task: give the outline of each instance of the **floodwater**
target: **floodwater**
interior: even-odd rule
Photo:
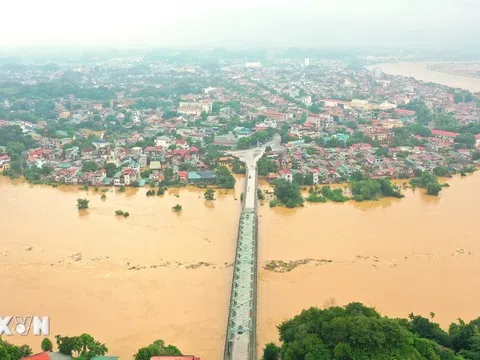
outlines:
[[[368,66],[367,68],[372,69],[377,67],[387,74],[410,77],[427,82],[432,82],[456,88],[460,88],[475,92],[480,92],[480,78],[471,77],[465,76],[430,70],[427,68],[430,63],[422,62],[400,62],[398,63],[390,63],[380,64],[373,66]]]
[[[243,179],[237,182],[237,190],[216,192],[217,201],[207,203],[203,197],[204,190],[189,188],[172,190],[163,196],[146,198],[146,189],[129,189],[124,193],[108,192],[106,201],[101,201],[101,192],[81,191],[72,185],[55,188],[44,186],[34,186],[0,176],[0,260],[1,316],[14,315],[50,315],[51,338],[57,334],[74,336],[86,332],[108,345],[111,354],[119,355],[123,359],[131,359],[135,351],[158,338],[175,345],[187,354],[195,354],[203,359],[220,359],[223,353],[234,255]],[[16,336],[6,339],[16,344],[27,343],[38,352],[41,338]],[[90,209],[78,213],[75,199],[85,197],[90,200]],[[130,212],[130,218],[117,217],[113,213],[118,209]],[[170,209],[178,203],[184,207],[180,215]]]
[[[266,342],[279,340],[276,325],[311,306],[342,305],[355,301],[376,307],[378,311],[390,317],[406,317],[412,312],[426,316],[433,311],[436,315],[435,320],[445,327],[460,317],[467,321],[480,316],[478,298],[480,294],[480,234],[478,228],[480,208],[480,171],[464,178],[457,177],[447,180],[451,187],[444,188],[439,197],[426,196],[422,190],[403,190],[406,197],[402,199],[383,199],[377,202],[308,204],[302,209],[268,208],[267,204],[260,207],[259,256],[262,266],[273,260],[291,261],[306,260],[307,264],[297,266],[290,271],[282,272],[285,268],[277,268],[273,271],[262,268],[259,272],[258,336],[259,352]]]
[[[108,345],[110,352],[128,360],[136,350],[159,338],[177,346],[186,354],[194,354],[208,360],[222,359],[238,220],[243,180],[237,182],[237,190],[217,192],[217,200],[210,203],[203,201],[203,190],[188,188],[173,190],[164,196],[147,198],[144,189],[130,189],[124,193],[107,192],[107,201],[101,201],[99,192],[81,191],[76,187],[34,186],[0,177],[0,259],[1,315],[50,315],[52,335],[73,335],[87,332]],[[406,316],[411,312],[426,315],[432,310],[443,327],[459,317],[469,320],[480,315],[478,299],[480,292],[480,237],[478,231],[480,172],[466,177],[447,179],[451,186],[444,189],[438,198],[426,196],[420,191],[405,190],[405,199],[386,199],[376,202],[333,204],[309,204],[300,209],[269,208],[267,203],[259,208],[259,267],[258,344],[259,352],[266,342],[278,340],[276,325],[298,313],[304,308],[357,301],[373,306],[387,316]],[[265,269],[265,265],[273,260],[306,262],[284,273],[281,268]],[[41,338],[16,336],[6,339],[17,344],[28,343],[38,352]],[[76,198],[90,198],[90,209],[79,213],[75,207]],[[113,212],[119,209],[131,213],[128,219],[116,217]],[[184,207],[181,214],[173,213],[170,208],[178,203]],[[261,188],[269,187],[260,181]]]

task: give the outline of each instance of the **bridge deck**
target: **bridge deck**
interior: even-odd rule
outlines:
[[[244,203],[244,207],[240,216],[238,236],[232,284],[229,315],[224,356],[224,360],[255,360],[256,330],[256,302],[257,280],[257,217],[256,213],[257,183],[257,178],[255,166],[254,165],[248,169],[246,176]]]

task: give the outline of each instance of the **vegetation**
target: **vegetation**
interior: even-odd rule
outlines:
[[[41,343],[41,350],[45,352],[49,352],[53,351],[53,344],[49,338],[44,338]]]
[[[240,149],[245,149],[251,147],[257,146],[257,143],[262,144],[269,140],[270,139],[275,135],[275,130],[271,128],[267,128],[269,129],[262,131],[258,131],[251,135],[247,137],[240,138],[236,146]]]
[[[263,192],[259,187],[257,190],[257,196],[259,200],[265,200],[265,196]]]
[[[95,162],[93,161],[83,161],[82,166],[82,171],[85,172],[94,172],[97,170],[97,166]]]
[[[172,345],[165,345],[165,342],[162,340],[156,340],[151,344],[138,350],[138,351],[134,356],[134,360],[150,360],[154,356],[168,356],[183,355],[178,348]]]
[[[328,202],[327,201],[328,199],[321,194],[322,193],[314,192],[312,191],[308,197],[306,199],[307,202],[320,203]]]
[[[345,202],[349,200],[349,198],[344,195],[342,189],[339,188],[333,189],[329,186],[323,186],[320,191],[321,195],[327,199],[332,201],[335,202]],[[318,195],[318,190],[315,188],[313,191],[314,195],[316,192]]]
[[[392,359],[419,360],[475,360],[480,358],[480,317],[467,324],[463,320],[459,319],[458,323],[451,323],[448,332],[441,329],[437,323],[433,323],[434,313],[430,313],[432,321],[423,317],[410,314],[408,319],[391,319],[380,315],[375,309],[367,307],[360,303],[351,303],[343,307],[332,307],[325,309],[312,308],[305,310],[293,318],[284,322],[278,327],[282,343],[280,348],[273,344],[267,344],[264,350],[263,360],[301,360],[320,359],[330,360],[351,359],[362,360],[373,359],[388,360]]]
[[[261,176],[265,176],[269,174],[267,173],[271,173],[276,171],[276,167],[274,162],[271,158],[263,157],[258,160],[257,164],[258,174]]]
[[[233,189],[235,185],[235,179],[231,172],[230,171],[226,166],[218,166],[215,171],[216,175],[215,184],[218,188]]]
[[[246,172],[246,171],[245,167],[243,163],[239,161],[235,161],[232,165],[232,172],[236,174],[245,174]]]
[[[76,357],[77,359],[88,360],[96,356],[103,356],[109,351],[105,344],[103,344],[93,338],[91,335],[84,333],[83,335],[77,336],[72,337],[56,335],[55,337],[57,344],[58,351],[63,354]]]
[[[121,185],[118,190],[118,192],[125,192],[126,191],[126,187],[122,185]]]
[[[205,200],[210,200],[208,201],[215,200],[215,190],[209,188],[205,191],[204,196]]]
[[[1,338],[0,339],[0,359],[5,360],[19,360],[25,357],[32,355],[32,349],[27,345],[18,346],[10,344]]]
[[[427,190],[426,194],[428,195],[437,196],[442,189],[442,185],[438,182],[438,178],[434,175],[424,170],[419,177],[416,177],[410,181],[411,185],[415,187],[425,188]]]
[[[351,190],[353,197],[356,201],[372,200],[376,200],[382,197],[392,197],[401,198],[405,196],[401,194],[399,187],[391,183],[391,181],[387,179],[369,179],[367,180],[351,181],[350,184]]]
[[[122,216],[126,218],[129,217],[129,213],[127,212],[122,211],[124,210],[116,210],[115,213],[115,215],[120,216]]]
[[[106,198],[107,198],[105,193],[104,192],[101,196],[101,200],[106,200]]]
[[[155,194],[155,190],[151,189],[150,189],[146,192],[146,196],[148,197],[153,196],[155,196],[156,192]]]
[[[300,192],[300,188],[298,184],[294,182],[290,182],[284,179],[279,179],[274,182],[274,193],[278,201],[284,205],[289,208],[294,208],[299,206],[303,206],[304,201],[302,196]]]
[[[183,209],[181,205],[177,204],[173,207],[172,206],[172,210],[176,212],[181,212]]]
[[[165,192],[167,188],[165,187],[159,187],[159,188],[156,194],[157,196],[164,195]]]
[[[436,166],[433,171],[435,175],[441,177],[445,177],[450,175],[449,171],[446,167],[440,166]]]
[[[77,199],[77,205],[76,205],[78,210],[88,209],[89,205],[89,200],[85,199]]]

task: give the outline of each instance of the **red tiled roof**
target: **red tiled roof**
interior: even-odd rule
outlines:
[[[49,360],[49,354],[48,352],[45,352],[37,354],[22,358],[21,360]]]
[[[433,129],[431,130],[432,134],[440,136],[451,137],[455,137],[459,134],[458,133],[446,131],[435,129]]]
[[[193,356],[189,355],[183,356],[154,356],[149,359],[151,360],[200,360],[200,358]]]

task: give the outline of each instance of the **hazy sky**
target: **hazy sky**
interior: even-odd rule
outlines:
[[[0,22],[0,45],[144,45],[183,46],[292,45],[317,45],[370,43],[374,44],[411,43],[452,43],[456,41],[480,43],[480,0],[263,0],[67,0],[3,0],[0,8],[3,16]]]

